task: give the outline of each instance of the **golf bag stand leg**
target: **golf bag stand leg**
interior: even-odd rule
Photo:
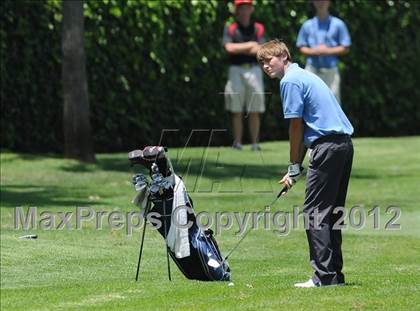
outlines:
[[[144,217],[144,224],[142,234],[140,249],[139,254],[138,262],[137,267],[136,276],[135,280],[138,281],[139,274],[140,270],[140,266],[143,248],[145,235],[146,228],[147,222],[147,215],[150,208],[150,201],[148,201],[143,217]]]
[[[166,210],[166,202],[164,198],[163,200],[163,208],[164,218],[163,218],[165,237],[165,244],[167,261],[168,277],[169,281],[171,281],[171,274],[170,267],[169,252],[167,242],[168,229],[167,228],[166,221],[166,217],[168,217]]]

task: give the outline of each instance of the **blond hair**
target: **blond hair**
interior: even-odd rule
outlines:
[[[287,58],[288,61],[292,62],[292,59],[288,48],[286,44],[282,41],[278,39],[275,39],[270,41],[263,44],[258,51],[256,56],[259,63],[263,63],[263,62],[271,57],[278,57],[284,54],[286,54]]]

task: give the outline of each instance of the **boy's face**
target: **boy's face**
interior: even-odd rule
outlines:
[[[266,58],[265,58],[262,64],[262,67],[264,71],[269,77],[273,79],[276,78],[280,79],[284,76],[285,70],[285,66],[287,57],[283,56],[270,56]]]

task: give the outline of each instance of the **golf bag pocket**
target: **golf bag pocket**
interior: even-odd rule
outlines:
[[[230,269],[227,262],[223,260],[216,241],[213,236],[213,232],[210,230],[202,231],[204,230],[197,228],[193,228],[196,230],[191,230],[191,243],[192,247],[196,249],[202,266],[205,274],[208,278],[209,281],[230,281]]]
[[[174,252],[168,247],[169,254],[182,273],[189,279],[205,281],[230,281],[230,269],[227,261],[223,261],[219,248],[211,230],[203,230],[198,227],[194,214],[188,213],[188,221],[192,223],[191,227],[188,229],[189,245],[190,255],[179,259]],[[163,225],[158,230],[163,238],[167,238],[167,233],[171,225],[171,217],[173,198],[165,200],[160,200],[153,202],[154,206],[151,210],[161,216],[155,217],[160,220]]]

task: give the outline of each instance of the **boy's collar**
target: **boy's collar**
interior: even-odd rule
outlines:
[[[285,71],[286,74],[290,69],[295,69],[299,67],[300,66],[296,63],[289,62]]]

